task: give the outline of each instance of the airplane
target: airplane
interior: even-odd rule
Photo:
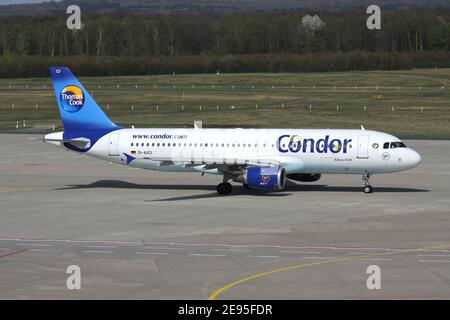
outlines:
[[[375,191],[368,181],[373,174],[398,172],[413,168],[421,162],[421,156],[396,137],[386,133],[362,129],[248,129],[238,128],[232,129],[210,128],[124,128],[112,122],[93,98],[67,67],[50,67],[50,71],[64,131],[46,134],[42,140],[48,143],[114,163],[145,169],[175,172],[192,172],[213,174],[222,176],[222,181],[217,186],[217,192],[221,195],[227,195],[233,191],[229,180],[243,184],[244,188],[266,191],[283,191],[287,179],[302,182],[318,181],[323,174],[361,174],[364,194]]]

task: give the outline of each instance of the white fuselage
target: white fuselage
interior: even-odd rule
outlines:
[[[105,160],[140,168],[167,171],[192,171],[222,174],[221,166],[275,164],[283,166],[287,173],[385,173],[406,170],[416,166],[421,160],[420,155],[412,149],[398,145],[400,139],[385,133],[366,130],[300,129],[185,129],[162,128],[160,129],[120,129],[107,134],[95,141],[86,154]],[[52,133],[45,138],[62,138],[62,133]]]

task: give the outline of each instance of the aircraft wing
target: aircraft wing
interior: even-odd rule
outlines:
[[[208,170],[217,169],[223,172],[230,173],[235,173],[240,172],[248,166],[282,166],[293,170],[294,171],[301,171],[304,167],[304,162],[299,158],[288,156],[280,156],[272,157],[261,156],[257,157],[242,158],[240,157],[222,158],[207,158],[201,159],[183,158],[175,157],[171,158],[163,157],[150,157],[145,159],[161,162],[163,164],[175,164],[175,163],[195,166],[197,167],[203,165],[205,171]]]

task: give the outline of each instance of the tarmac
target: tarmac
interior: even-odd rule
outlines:
[[[140,170],[105,162],[42,143],[38,135],[0,134],[0,299],[379,299],[450,299],[450,140],[410,140],[405,142],[422,155],[422,164],[406,172],[372,176],[371,183],[375,189],[374,194],[363,194],[359,175],[326,175],[314,183],[289,183],[283,192],[270,193],[248,190],[235,183],[232,196],[220,196],[214,191],[221,177],[188,173],[170,173]],[[81,290],[68,290],[66,283],[68,277],[67,268],[72,265],[80,266],[81,274]],[[370,275],[367,268],[373,265],[379,266],[381,289],[369,289],[366,284]]]

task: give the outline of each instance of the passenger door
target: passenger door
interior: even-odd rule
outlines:
[[[365,135],[362,135],[358,137],[357,156],[357,158],[363,159],[367,159],[369,156],[368,157],[368,152],[369,136]]]
[[[118,156],[119,154],[118,149],[119,133],[114,133],[110,135],[109,140],[109,155],[112,156]]]

